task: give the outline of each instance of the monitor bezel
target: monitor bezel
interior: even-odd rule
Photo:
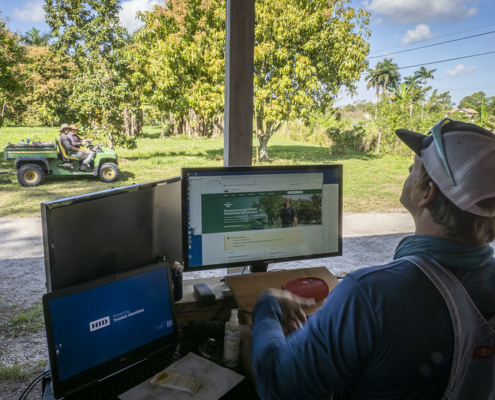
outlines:
[[[176,184],[180,185],[181,176],[175,176],[175,177],[123,186],[101,191],[95,192],[44,202],[40,205],[41,211],[43,244],[46,282],[46,288],[48,292],[81,283],[82,282],[74,282],[58,281],[57,272],[55,269],[57,254],[57,250],[53,248],[52,244],[53,240],[53,229],[57,229],[53,224],[52,212],[60,207],[68,207],[88,202],[93,202],[115,196],[122,196],[132,192],[152,189],[161,186]],[[94,230],[85,233],[89,236],[95,237],[99,227],[95,226]],[[99,275],[95,276],[89,280],[98,279],[106,274],[103,270]],[[141,267],[145,265],[137,265],[121,270],[123,271]],[[110,271],[111,275],[117,273],[117,271]],[[160,260],[156,259],[151,262],[156,262]],[[167,260],[173,263],[174,260]]]
[[[181,193],[182,227],[182,254],[184,269],[185,272],[191,272],[198,271],[251,266],[255,265],[255,272],[266,271],[268,264],[275,263],[315,259],[320,258],[333,257],[342,256],[342,231],[343,209],[343,168],[342,164],[313,164],[311,165],[288,165],[266,166],[239,166],[217,167],[185,167],[181,169],[182,184]],[[337,170],[339,182],[338,193],[338,251],[329,253],[321,253],[317,254],[287,257],[267,260],[247,261],[225,263],[216,265],[207,265],[190,267],[188,259],[188,185],[187,176],[193,172],[233,172],[237,171],[241,172],[260,171],[289,171],[308,170],[329,169]]]

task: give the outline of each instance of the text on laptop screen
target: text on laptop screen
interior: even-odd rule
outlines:
[[[184,168],[182,174],[183,248],[186,270],[219,268],[308,258],[325,257],[342,254],[341,226],[342,216],[342,165],[313,165],[307,166]]]
[[[50,301],[50,309],[57,367],[60,382],[66,379],[172,333],[174,329],[168,286],[167,272],[166,267],[55,299]]]

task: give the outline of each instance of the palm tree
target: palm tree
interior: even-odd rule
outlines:
[[[401,77],[398,71],[398,64],[392,62],[392,58],[388,59],[385,58],[383,61],[376,64],[376,70],[378,70],[379,79],[382,89],[382,93],[386,93],[389,87],[393,87],[399,83]]]
[[[367,87],[368,91],[371,87],[374,87],[376,92],[375,113],[375,120],[377,116],[377,108],[379,93],[380,88],[379,71],[376,69],[374,70],[368,67],[367,72],[368,74],[365,79],[366,79],[367,83]]]
[[[438,69],[433,69],[429,70],[423,66],[419,68],[419,70],[414,73],[414,77],[418,80],[423,82],[422,83],[426,86],[426,80],[429,79],[434,79],[433,73]]]
[[[419,68],[419,70],[414,73],[414,77],[420,81],[422,80],[424,85],[425,92],[429,89],[426,89],[426,80],[429,79],[434,79],[433,73],[437,70],[433,69],[429,70],[423,66]],[[422,116],[423,118],[423,111],[424,105],[426,101],[426,92],[425,97],[423,101]]]
[[[392,63],[392,59],[383,59],[385,60],[376,64],[375,69],[368,68],[367,71],[368,74],[365,79],[367,80],[367,90],[374,86],[376,91],[376,97],[375,120],[377,116],[377,108],[378,100],[380,89],[382,90],[382,94],[387,93],[388,89],[386,88],[395,86],[400,80],[400,75],[397,71],[399,65]]]
[[[351,97],[351,99],[358,94],[357,87],[354,85],[349,85],[346,89],[346,94]]]

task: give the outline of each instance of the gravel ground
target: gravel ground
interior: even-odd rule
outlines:
[[[40,303],[42,295],[46,293],[41,223],[40,219],[12,219],[0,218],[0,370],[20,365],[24,371],[29,371],[29,375],[25,380],[13,379],[4,379],[0,374],[0,400],[18,399],[27,384],[36,376],[43,371],[43,366],[48,359],[45,334],[43,329],[34,334],[22,333],[12,336],[9,320],[21,311]],[[406,213],[391,213],[389,214],[354,214],[344,216],[344,238],[343,245],[344,253],[342,257],[317,259],[300,262],[280,263],[271,265],[269,269],[291,269],[304,267],[325,266],[336,276],[341,276],[352,271],[366,266],[383,264],[390,260],[398,242],[413,231],[412,219]],[[224,276],[225,270],[216,270],[185,274],[185,280],[203,277]],[[41,400],[41,389],[39,384],[28,398]]]

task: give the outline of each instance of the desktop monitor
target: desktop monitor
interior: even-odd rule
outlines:
[[[250,265],[253,272],[266,271],[268,263],[342,255],[342,165],[299,165],[291,166],[182,168],[182,210],[183,258],[185,271],[244,266]],[[282,203],[287,200],[296,213],[296,219],[286,220],[293,214]]]
[[[47,290],[52,291],[155,263],[164,260],[170,263],[181,260],[182,254],[180,177],[131,185],[83,195],[41,203],[43,238]]]

